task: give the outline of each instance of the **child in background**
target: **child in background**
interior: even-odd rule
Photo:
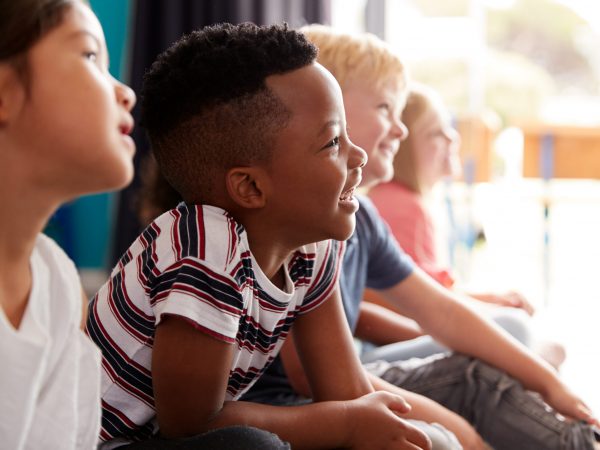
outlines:
[[[445,287],[451,288],[454,284],[450,270],[442,265],[437,255],[435,243],[436,226],[427,206],[427,197],[435,185],[445,177],[454,176],[460,171],[458,151],[461,138],[452,126],[450,115],[441,98],[433,89],[418,83],[413,83],[401,118],[409,129],[409,135],[394,158],[394,173],[392,181],[374,186],[369,192],[370,197],[401,246],[425,272]],[[470,297],[480,301],[473,302],[473,306],[490,317],[526,345],[533,348],[557,369],[564,360],[565,354],[561,345],[549,341],[534,342],[531,333],[529,316],[533,315],[535,308],[518,292],[510,291],[503,294],[487,293],[470,293]],[[420,339],[421,352],[431,354],[445,350],[430,339]],[[373,299],[372,291],[367,297]]]
[[[363,295],[366,286],[376,289],[391,303],[420,325],[424,331],[458,353],[408,361],[378,361],[365,367],[374,388],[404,396],[414,408],[405,417],[440,424],[455,434],[464,448],[470,450],[486,448],[482,438],[497,450],[592,450],[595,443],[592,428],[580,421],[596,424],[596,420],[584,403],[565,386],[551,367],[498,327],[473,310],[466,299],[440,286],[412,263],[402,251],[368,198],[359,196],[360,208],[357,213],[355,233],[348,239],[340,278],[341,290],[348,322],[358,337],[378,336],[389,341],[402,340],[404,330],[391,310],[375,316],[364,309]],[[368,157],[360,187],[369,188],[393,176],[393,158],[407,132],[400,119],[407,92],[405,75],[398,59],[384,43],[372,36],[337,33],[330,28],[316,25],[301,29],[319,49],[318,59],[341,84],[350,136],[367,151]],[[311,395],[293,347],[287,341],[278,358],[244,399],[274,404],[291,404],[307,402]],[[458,448],[447,435],[435,443],[442,448]],[[525,389],[538,392],[553,409]],[[565,421],[559,413],[576,420]]]
[[[185,202],[154,220],[126,252],[91,303],[86,331],[103,351],[102,415],[102,448],[124,446],[133,449],[166,448],[281,449],[290,447],[263,429],[271,431],[298,448],[356,448],[431,449],[425,434],[398,416],[411,409],[399,395],[374,392],[356,357],[338,293],[337,273],[343,245],[327,239],[345,240],[353,231],[358,203],[353,195],[366,159],[364,151],[352,144],[347,135],[341,91],[333,76],[315,61],[316,49],[303,35],[284,26],[263,27],[221,24],[188,34],[159,56],[146,76],[143,89],[142,122],[148,130],[153,152],[161,171]],[[316,402],[310,405],[283,408],[238,401],[274,359],[293,325],[295,338]]]
[[[100,422],[100,353],[81,330],[87,306],[75,266],[57,245],[40,232],[59,205],[80,195],[121,188],[132,179],[134,144],[128,135],[134,124],[129,113],[135,102],[134,92],[111,77],[108,71],[108,57],[102,28],[92,11],[80,0],[0,0],[0,178],[2,182],[0,193],[0,306],[0,436],[2,449],[91,449],[96,445]]]
[[[432,89],[418,83],[412,82],[405,108],[402,113],[402,119],[409,129],[409,135],[394,158],[394,173],[392,181],[375,186],[369,191],[369,195],[385,220],[390,224],[392,232],[402,247],[425,272],[442,285],[449,288],[453,286],[454,281],[447,268],[442,266],[437,254],[435,244],[435,225],[425,206],[425,198],[436,184],[446,177],[456,176],[460,171],[458,149],[460,145],[460,136],[452,125],[450,115],[438,95]],[[532,308],[528,303],[521,302],[513,304],[531,313]]]

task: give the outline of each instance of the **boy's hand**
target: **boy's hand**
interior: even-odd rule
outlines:
[[[531,316],[535,313],[535,309],[527,299],[520,293],[513,291],[509,291],[501,294],[471,294],[471,296],[483,302],[500,306],[517,308],[522,309],[529,315]]]
[[[550,390],[545,399],[549,405],[553,407],[557,411],[568,418],[584,421],[595,426],[600,426],[600,422],[593,414],[587,405],[577,396],[567,388],[564,384],[560,383],[557,388]]]
[[[398,416],[410,411],[410,406],[402,397],[385,392],[378,391],[347,402],[347,411],[350,434],[347,446],[352,449],[365,449],[414,450],[418,449],[431,450],[431,443],[428,437],[421,431],[408,422]]]

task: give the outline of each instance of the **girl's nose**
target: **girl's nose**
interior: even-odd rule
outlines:
[[[117,101],[127,109],[127,111],[131,111],[136,103],[136,96],[134,91],[128,86],[116,80],[115,89],[116,94],[117,98]]]

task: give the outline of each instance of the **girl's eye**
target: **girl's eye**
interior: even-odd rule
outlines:
[[[379,105],[378,108],[386,112],[390,112],[391,110],[391,108],[389,104],[387,103],[383,103]]]

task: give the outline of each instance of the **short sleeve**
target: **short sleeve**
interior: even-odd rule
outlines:
[[[160,323],[164,315],[175,315],[185,319],[198,329],[220,340],[230,343],[234,342],[238,330],[239,320],[244,308],[244,300],[236,281],[222,271],[216,270],[204,261],[189,257],[178,261],[161,273],[150,294],[150,301],[156,317],[156,324]]]
[[[313,310],[322,304],[329,296],[333,290],[338,280],[344,248],[344,243],[338,241],[330,240],[317,243],[317,263],[313,272],[313,278],[310,286],[299,309],[298,314],[301,315]]]
[[[401,282],[409,276],[414,271],[414,263],[410,257],[400,247],[398,243],[391,233],[387,224],[379,214],[377,210],[368,198],[361,198],[361,207],[365,213],[361,218],[367,222],[366,227],[369,231],[368,233],[369,243],[368,250],[369,252],[367,280],[367,287],[375,289],[387,289]]]

